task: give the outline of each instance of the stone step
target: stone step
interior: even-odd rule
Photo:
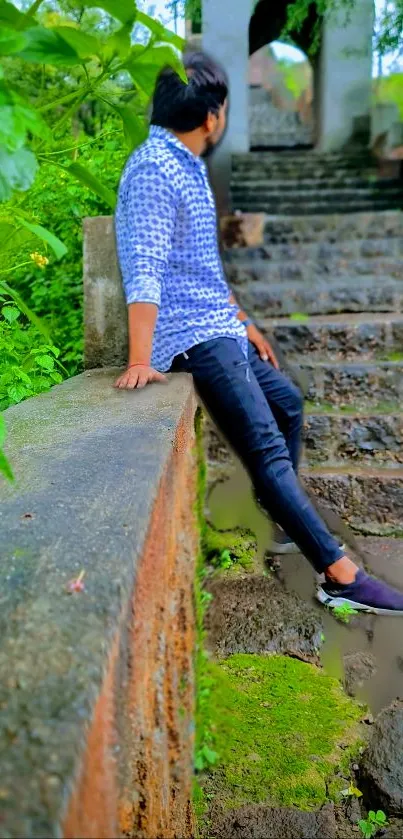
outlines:
[[[372,266],[372,270],[358,273],[375,273],[373,267],[380,257],[389,261],[384,263],[391,265],[396,259],[401,271],[403,263],[403,235],[381,238],[359,238],[336,242],[319,240],[311,242],[302,241],[273,244],[269,243],[251,247],[229,247],[224,250],[223,259],[226,265],[263,262],[267,265],[282,266],[288,263],[310,263],[310,271],[313,264],[316,272],[324,272],[329,264],[333,275],[335,268],[350,264],[354,261],[368,260],[368,265]],[[386,270],[382,273],[391,273]]]
[[[255,253],[252,257],[248,256],[243,259],[239,256],[235,259],[228,260],[224,254],[224,261],[228,278],[232,284],[242,285],[248,282],[260,281],[270,283],[292,280],[303,282],[309,282],[315,280],[326,280],[330,282],[339,278],[346,278],[346,281],[366,276],[381,281],[388,277],[403,280],[403,255],[399,257],[380,256],[352,258],[341,255],[341,248],[338,256],[336,249],[333,254],[315,259],[301,259],[297,257],[290,259],[276,259],[258,258]]]
[[[359,532],[377,534],[401,534],[403,530],[403,468],[389,469],[347,466],[334,468],[322,467],[310,468],[304,475],[304,482],[322,504],[325,504],[341,515],[344,520]]]
[[[310,408],[306,416],[304,435],[305,457],[309,466],[325,464],[329,467],[341,465],[356,465],[360,463],[376,466],[383,465],[393,469],[403,464],[403,413],[399,413],[398,406],[391,406],[392,412],[377,412],[373,409],[372,413],[343,413],[339,411],[314,413]]]
[[[305,243],[337,243],[349,241],[399,238],[403,237],[403,213],[397,210],[384,210],[385,211],[351,213],[347,216],[341,213],[329,214],[307,214],[303,216],[292,216],[266,215],[264,222],[264,244]]]
[[[286,281],[278,283],[271,283],[267,280],[253,281],[250,277],[240,285],[239,280],[234,282],[232,270],[229,274],[229,280],[234,287],[238,302],[245,311],[253,313],[255,317],[264,318],[301,314],[311,316],[341,313],[384,312],[399,312],[403,310],[403,282],[384,277],[357,277],[334,280],[330,278],[312,280],[306,283],[299,281]],[[295,265],[297,271],[299,266]]]
[[[289,166],[297,167],[322,165],[328,168],[337,168],[342,167],[349,168],[353,166],[359,169],[366,167],[377,169],[378,163],[370,152],[344,153],[340,152],[330,153],[323,153],[308,150],[299,152],[295,150],[280,152],[258,150],[251,152],[234,154],[232,158],[232,165],[234,170],[255,166],[257,167],[272,166],[276,167]]]
[[[403,402],[403,347],[399,360],[393,361],[363,362],[359,361],[351,362],[310,362],[304,359],[301,368],[307,375],[310,381],[310,387],[307,396],[310,401],[325,403],[330,407],[351,406],[359,405],[363,410],[370,409],[382,403],[395,402]]]
[[[364,177],[346,177],[337,172],[327,178],[314,178],[299,177],[283,179],[270,178],[260,173],[233,177],[231,183],[231,190],[233,195],[242,194],[257,194],[265,196],[271,193],[282,194],[287,191],[301,194],[316,192],[321,194],[328,191],[352,191],[360,193],[362,191],[396,191],[401,194],[403,189],[403,182],[396,178],[379,178],[375,175]]]
[[[339,190],[308,195],[307,192],[303,195],[297,193],[277,194],[273,193],[265,197],[246,193],[233,196],[233,205],[236,213],[264,213],[268,215],[319,215],[344,214],[393,210],[399,210],[403,208],[403,193],[383,192],[376,196],[362,191],[361,195],[353,191],[346,194]]]
[[[261,321],[261,327],[266,333],[274,335],[280,346],[289,358],[297,358],[299,362],[309,359],[322,360],[329,359],[338,360],[355,358],[358,354],[362,361],[379,358],[394,352],[402,352],[403,344],[403,314],[354,314],[332,315],[311,317],[307,322],[299,322],[289,319],[267,319]]]

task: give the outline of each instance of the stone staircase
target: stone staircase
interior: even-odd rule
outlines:
[[[367,152],[362,150],[348,154],[319,154],[315,152],[284,152],[278,153],[258,152],[234,156],[231,188],[234,209],[244,212],[260,212],[285,215],[326,214],[403,208],[403,183],[392,168],[389,178],[382,176],[376,160]]]
[[[387,188],[377,202],[368,196],[368,212],[351,212],[351,205],[339,196],[337,213],[301,214],[301,203],[295,195],[294,215],[287,215],[289,203],[279,202],[285,214],[271,215],[272,199],[266,203],[257,192],[239,206],[241,210],[267,211],[264,217],[254,217],[261,229],[259,242],[254,234],[252,246],[241,239],[225,251],[224,258],[229,280],[241,305],[256,318],[265,332],[274,335],[291,364],[296,363],[308,373],[310,383],[306,413],[304,474],[307,483],[320,498],[338,512],[358,532],[365,534],[403,535],[403,214],[395,208],[395,201]],[[302,158],[286,154],[272,155],[257,154],[257,160],[265,160],[265,172],[294,169],[294,161]],[[251,153],[249,165],[244,157],[234,160],[233,190],[244,185],[244,172],[256,171],[255,155]],[[332,155],[329,176],[323,172],[312,190],[312,206],[319,207],[324,203],[319,181],[328,189],[329,178],[340,179]],[[354,167],[352,157],[339,160],[345,171]],[[311,155],[305,156],[312,167]]]

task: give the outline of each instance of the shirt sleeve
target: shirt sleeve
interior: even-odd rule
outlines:
[[[132,171],[123,194],[120,199],[122,206],[117,218],[116,234],[120,265],[127,304],[139,302],[155,303],[159,307],[161,300],[161,282],[165,272],[172,247],[172,239],[176,215],[176,197],[174,189],[169,180],[155,163],[149,162]]]

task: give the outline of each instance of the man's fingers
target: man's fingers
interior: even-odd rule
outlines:
[[[154,375],[152,380],[156,382],[165,383],[169,382],[168,381],[167,377],[163,374],[155,370]]]
[[[266,353],[270,361],[275,368],[275,369],[279,369],[279,364],[274,352],[271,346],[268,342],[265,342]]]

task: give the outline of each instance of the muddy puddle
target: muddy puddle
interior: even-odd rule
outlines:
[[[341,624],[314,599],[316,576],[308,562],[300,555],[282,557],[277,576],[286,590],[297,594],[308,602],[313,603],[322,616],[325,640],[321,652],[322,663],[328,673],[345,682],[347,661],[351,663],[354,653],[360,653],[361,659],[371,660],[370,674],[365,673],[365,679],[356,679],[362,685],[353,689],[358,699],[366,703],[374,715],[397,697],[403,697],[403,618],[381,617],[362,615],[352,618],[348,625]],[[270,540],[270,523],[254,502],[249,478],[239,465],[229,479],[213,487],[208,498],[209,517],[216,529],[230,529],[236,527],[247,527],[255,533],[258,541],[258,567],[265,569],[264,556]],[[368,570],[372,571],[398,587],[403,589],[403,540],[371,539],[363,540],[368,559]]]

